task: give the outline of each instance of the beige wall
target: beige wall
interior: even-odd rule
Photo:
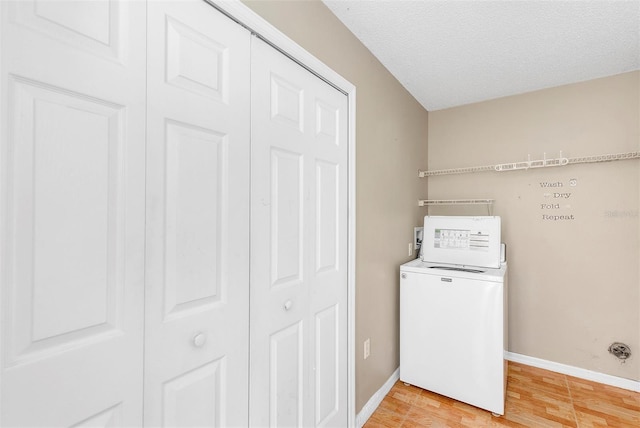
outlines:
[[[413,227],[421,224],[423,211],[417,207],[417,199],[426,197],[427,182],[417,178],[417,170],[426,168],[427,156],[427,112],[404,89],[372,55],[319,0],[303,1],[244,1],[250,8],[356,86],[356,136],[357,142],[356,165],[356,223],[356,412],[360,411],[362,407],[399,366],[398,307],[399,265],[409,260],[407,247],[413,238]],[[363,361],[363,343],[366,338],[371,338],[371,356]]]
[[[495,198],[493,212],[503,218],[503,241],[507,244],[509,269],[510,351],[629,379],[640,380],[639,184],[640,159],[611,162],[505,172],[491,172],[429,177],[429,198]],[[566,158],[640,150],[640,73],[634,72],[611,77],[429,113],[429,166],[431,170],[503,163],[542,158],[544,152],[550,157],[557,157],[561,149]],[[627,342],[634,353],[623,365],[606,350],[613,341]],[[485,214],[485,207],[470,209],[430,210],[431,214]],[[574,220],[542,220],[543,215],[574,215]],[[543,189],[542,182],[562,183],[563,187]],[[554,198],[554,193],[571,193],[568,199]],[[542,208],[542,204],[559,204],[559,208]],[[577,186],[569,185],[574,178]]]

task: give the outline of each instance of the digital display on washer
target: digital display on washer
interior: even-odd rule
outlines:
[[[485,252],[489,251],[489,231],[477,231],[458,229],[448,229],[436,228],[434,231],[434,248],[445,249],[467,250],[470,251],[481,251]]]

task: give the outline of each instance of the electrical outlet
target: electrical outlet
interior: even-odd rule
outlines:
[[[408,256],[412,256],[413,254],[413,245],[414,244],[410,243],[408,245]]]
[[[370,338],[367,338],[364,342],[364,359],[367,359],[370,355]]]

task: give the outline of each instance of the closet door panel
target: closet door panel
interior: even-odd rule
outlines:
[[[347,96],[332,88],[319,79],[314,79],[309,90],[314,94],[310,109],[314,112],[308,119],[313,130],[311,144],[313,169],[309,179],[310,194],[308,235],[314,238],[308,263],[309,271],[310,318],[312,322],[311,354],[312,374],[311,387],[313,391],[313,426],[347,426],[347,366],[348,296],[347,267],[348,233],[347,228],[348,184],[347,169],[348,161]]]
[[[2,50],[1,66],[0,211],[0,426],[142,425],[142,407],[144,232],[145,4],[115,1],[74,2],[26,1],[0,3]]]
[[[249,54],[250,34],[201,0],[175,2],[148,2],[148,55],[147,248],[145,359],[145,424],[151,426],[246,426],[248,418],[248,313],[249,135]]]
[[[313,399],[313,426],[347,426],[347,386],[347,331],[348,319],[347,251],[348,247],[347,212],[348,196],[347,169],[348,161],[347,96],[319,79],[315,79],[308,85],[313,97],[309,109],[313,112],[307,119],[312,129],[309,183],[309,210],[307,235],[313,237],[308,259],[309,315],[313,342],[310,349],[312,365],[311,384]]]
[[[250,425],[255,427],[272,426],[347,426],[347,202],[347,97],[260,40],[254,39],[252,45],[252,95],[251,266],[251,333]]]

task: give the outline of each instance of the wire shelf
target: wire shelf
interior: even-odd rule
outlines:
[[[567,158],[562,156],[562,152],[560,152],[560,157],[556,158],[547,159],[545,154],[542,160],[531,160],[507,163],[495,165],[468,167],[426,171],[419,171],[418,175],[420,178],[432,176],[458,174],[473,173],[491,171],[503,172],[527,169],[564,166],[571,164],[581,164],[588,163],[607,162],[621,160],[636,159],[640,158],[640,151],[623,153],[595,155],[582,157]]]
[[[478,205],[480,204],[485,205],[489,205],[493,204],[494,200],[492,199],[451,199],[447,200],[419,200],[417,205],[422,206],[448,205]]]

